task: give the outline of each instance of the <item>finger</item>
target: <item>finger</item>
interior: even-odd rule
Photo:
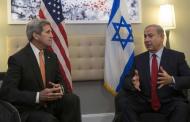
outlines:
[[[165,84],[162,84],[158,86],[158,89],[162,88],[164,85]]]
[[[53,86],[55,85],[55,83],[51,82],[48,83]]]
[[[157,84],[163,84],[163,81],[158,81]]]
[[[63,95],[61,93],[57,94],[59,93],[53,93],[55,94],[52,93],[47,95],[47,99],[55,99],[62,98]]]
[[[138,87],[134,87],[139,91],[140,91],[142,90]]]
[[[158,75],[160,76],[164,76],[166,75],[162,72],[159,72]]]
[[[49,88],[54,87],[54,83],[53,83],[49,81],[48,84],[48,86],[51,87]]]
[[[55,84],[55,87],[61,87],[60,84]]]
[[[56,84],[52,82],[50,82],[48,83],[54,87],[59,87],[60,85],[61,84]]]
[[[60,92],[63,96],[63,93],[64,95],[63,90],[59,90],[62,92]]]
[[[62,89],[59,87],[54,87],[49,89],[50,93],[56,92]]]
[[[163,85],[167,85],[169,83],[166,81],[160,81],[156,84]]]
[[[135,75],[132,79],[133,82],[136,82],[138,80],[136,76]]]
[[[47,96],[62,96],[61,92],[56,92],[54,93],[48,93]]]
[[[135,78],[136,80],[135,75],[132,79],[132,82],[135,82]]]
[[[161,72],[165,73],[166,72],[162,66],[160,66],[160,68]]]
[[[60,97],[55,96],[53,97],[49,97],[48,96],[47,101],[52,101],[62,98]]]
[[[132,79],[134,81],[132,82],[139,80],[139,77],[138,70],[133,71],[135,72],[135,73]]]
[[[56,91],[56,93],[59,93],[57,94],[63,96],[63,89],[62,91],[61,86],[59,91]]]
[[[138,70],[135,69],[135,75],[139,76],[138,75]]]
[[[162,81],[166,80],[166,77],[158,77],[158,79],[157,77],[158,81]]]

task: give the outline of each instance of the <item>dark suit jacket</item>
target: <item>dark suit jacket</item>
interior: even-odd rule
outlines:
[[[29,43],[24,48],[15,54],[9,57],[8,62],[8,70],[4,81],[2,87],[0,96],[1,98],[10,102],[17,107],[20,112],[23,112],[27,110],[27,111],[33,109],[37,109],[42,106],[41,104],[37,104],[35,103],[36,99],[36,93],[44,89],[43,83],[39,66],[37,60],[31,47]],[[55,54],[54,53],[47,50],[45,50],[44,53],[45,62],[46,74],[46,80],[49,81],[56,83],[60,83],[60,84],[64,85],[62,79],[60,75],[59,68],[58,60]]]
[[[190,88],[190,70],[185,60],[185,57],[183,53],[176,51],[164,48],[161,59],[160,64],[166,71],[168,74],[173,76],[175,80],[175,85],[167,85],[157,90],[160,98],[161,102],[165,102],[176,99],[180,99],[184,100],[184,96],[182,90],[183,89]],[[150,99],[151,86],[150,81],[151,81],[150,76],[150,71],[149,56],[149,52],[147,51],[135,57],[135,61],[134,66],[133,68],[138,70],[140,78],[140,84],[141,92],[137,92],[133,86],[131,80],[131,79],[134,75],[134,71],[133,69],[127,77],[124,86],[124,90],[130,93],[134,91],[136,92],[144,98],[149,101]]]

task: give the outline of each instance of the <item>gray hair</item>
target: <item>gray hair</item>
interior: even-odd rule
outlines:
[[[145,27],[145,29],[146,29],[150,27],[155,27],[156,29],[157,33],[163,36],[164,36],[164,30],[160,25],[154,24],[152,24]]]
[[[26,34],[29,41],[31,41],[33,38],[33,34],[34,32],[38,34],[41,34],[42,30],[43,32],[43,27],[46,25],[50,25],[50,22],[44,19],[34,19],[30,21],[26,26]]]

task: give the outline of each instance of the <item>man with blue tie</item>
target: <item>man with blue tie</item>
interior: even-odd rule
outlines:
[[[58,60],[56,54],[53,52],[46,49],[51,46],[53,37],[51,28],[50,24],[47,20],[41,19],[34,19],[27,24],[26,28],[26,32],[29,43],[22,49],[8,58],[8,68],[6,76],[2,86],[0,95],[1,99],[5,100],[12,103],[18,110],[20,114],[22,122],[81,122],[80,106],[80,102],[78,96],[67,92],[67,88],[65,87],[64,82],[60,74]]]
[[[140,118],[139,115],[143,113],[150,112],[160,113],[164,115],[170,122],[187,122],[188,112],[187,100],[183,92],[184,89],[190,88],[190,70],[185,60],[184,53],[169,49],[165,48],[163,44],[164,40],[164,29],[159,25],[153,24],[147,26],[144,31],[144,44],[148,51],[138,55],[135,57],[133,69],[128,75],[122,89],[116,97],[115,99],[116,111],[116,115],[119,119],[115,122],[140,122]]]

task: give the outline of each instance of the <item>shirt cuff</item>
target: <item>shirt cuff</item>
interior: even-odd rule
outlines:
[[[175,82],[176,84],[174,77],[172,75],[172,83],[168,86],[175,88]]]
[[[172,77],[172,84],[176,85],[175,84],[175,80],[173,76]]]
[[[36,97],[36,103],[39,103],[39,92],[37,92]]]

